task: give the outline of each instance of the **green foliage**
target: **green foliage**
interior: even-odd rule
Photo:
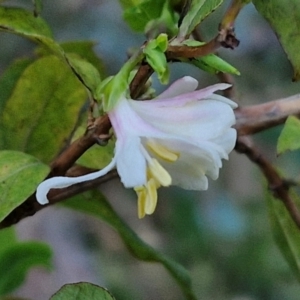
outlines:
[[[179,29],[179,33],[178,35],[183,38],[189,36],[189,35],[199,23],[200,23],[211,13],[219,6],[222,4],[223,0],[192,0],[192,3],[190,8],[188,12],[183,19],[183,20]]]
[[[100,83],[100,76],[98,70],[93,65],[93,64],[84,59],[79,56],[75,56],[70,54],[66,54],[61,46],[52,39],[52,35],[45,21],[39,17],[35,17],[29,12],[23,9],[15,8],[8,8],[0,7],[0,28],[5,31],[23,36],[33,40],[47,48],[49,51],[68,63],[74,73],[87,88],[94,94],[98,84]],[[88,45],[83,45],[79,51],[80,46],[76,46],[77,51],[82,54]],[[91,59],[91,54],[88,55]]]
[[[84,282],[79,282],[81,283],[72,284],[68,284],[64,285],[61,289],[50,298],[50,300],[85,300],[89,299],[106,300],[114,300],[115,298],[104,288],[90,283]]]
[[[253,0],[253,3],[259,12],[270,24],[273,28],[294,69],[294,80],[300,80],[300,58],[299,54],[300,44],[300,2],[297,0],[288,0],[284,1],[280,0],[272,0],[268,1],[262,0]]]
[[[234,67],[218,56],[213,54],[211,54],[198,58],[197,58],[187,61],[190,63],[205,71],[209,73],[215,74],[221,72],[237,75],[240,75],[240,72]]]
[[[140,62],[143,58],[143,54],[139,52],[130,57],[115,76],[107,77],[98,87],[95,95],[95,99],[102,103],[103,103],[103,109],[105,112],[109,111],[114,108],[119,101],[122,97],[129,97],[129,81],[131,73]]]
[[[101,80],[100,75],[98,71],[92,64],[87,61],[83,60],[80,56],[70,53],[72,54],[65,54],[68,63],[73,71],[77,76],[79,79],[87,88],[92,94],[93,96],[95,93],[97,88],[101,82]]]
[[[91,41],[68,41],[70,42],[65,42],[60,44],[60,45],[64,51],[65,52],[69,54],[70,53],[76,54],[90,63],[99,71],[100,75],[100,77],[105,77],[104,67],[103,63],[100,58],[96,55],[93,48],[95,47],[95,43]]]
[[[130,26],[133,30],[142,32],[145,28],[148,23],[154,19],[156,19],[160,17],[165,1],[166,0],[143,0],[145,1],[141,1],[136,5],[132,5],[125,10],[123,15],[124,19]]]
[[[36,17],[30,12],[20,8],[4,7],[0,7],[0,29],[8,32],[17,34],[36,40],[38,40],[40,36],[44,36],[50,38],[52,37],[52,33],[47,24],[42,18]]]
[[[21,59],[13,62],[11,66],[4,72],[0,78],[0,92],[1,90],[0,97],[0,115],[7,100],[11,95],[14,89],[15,85],[15,84],[24,71],[29,65],[33,61],[30,59]]]
[[[169,79],[169,70],[166,58],[164,52],[167,50],[168,44],[167,34],[162,34],[157,37],[157,39],[149,41],[143,50],[143,52],[145,55],[146,60],[153,69],[157,74],[158,78],[162,84],[167,84]]]
[[[161,263],[169,272],[177,282],[181,288],[187,299],[196,299],[196,298],[191,289],[191,280],[187,272],[183,267],[164,255],[160,253],[140,239],[132,229],[120,218],[102,195],[97,191],[91,191],[80,196],[73,197],[73,198],[64,202],[63,204],[70,208],[71,208],[90,214],[102,219],[114,228],[118,232],[124,243],[132,254],[137,258],[144,261]]]
[[[19,78],[10,96],[0,112],[0,143],[2,149],[10,149],[24,151],[37,157],[43,161],[48,162],[62,149],[77,121],[79,113],[86,99],[86,91],[72,73],[66,64],[54,56],[47,56],[37,60],[28,66]],[[4,86],[5,82],[1,79],[0,85]],[[6,90],[11,90],[10,82]]]
[[[278,139],[277,148],[277,154],[281,154],[289,150],[292,151],[292,150],[296,150],[300,148],[300,121],[297,117],[293,116],[289,116],[286,121],[285,125]]]
[[[20,243],[11,243],[10,245],[0,249],[0,296],[4,295],[9,293],[21,285],[24,280],[29,269],[35,266],[42,266],[48,269],[52,268],[51,267],[51,261],[52,253],[48,245],[38,242],[24,242]]]
[[[45,178],[49,171],[49,168],[33,157],[24,153],[13,151],[4,151],[0,151],[0,196],[1,194],[0,202],[0,221],[2,221],[12,210],[18,206],[35,191],[38,184]]]
[[[0,252],[1,252],[7,249],[12,245],[16,243],[17,241],[15,230],[15,228],[13,227],[7,227],[9,228],[1,229],[0,234]]]
[[[286,209],[283,203],[279,200],[275,198],[268,192],[267,199],[269,213],[273,234],[276,242],[283,255],[288,263],[290,267],[294,272],[300,282],[300,240],[299,229],[294,222],[291,217],[289,213]],[[295,202],[298,207],[300,207],[300,198],[293,192],[289,192],[293,202]]]

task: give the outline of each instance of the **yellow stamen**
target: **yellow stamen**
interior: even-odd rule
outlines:
[[[138,218],[140,219],[144,218],[145,214],[145,207],[147,195],[147,191],[145,187],[143,186],[138,186],[140,187],[135,187],[134,190],[136,191],[138,198]]]
[[[177,153],[168,149],[160,144],[153,140],[147,140],[146,144],[150,150],[160,158],[168,162],[175,162],[179,157],[179,153]]]
[[[147,194],[145,202],[144,210],[145,214],[149,214],[148,215],[152,214],[155,210],[157,203],[157,190],[155,181],[152,177],[147,183],[146,186]]]
[[[148,176],[151,178],[153,177],[159,184],[163,186],[167,186],[171,185],[172,181],[172,179],[170,175],[160,164],[156,159],[151,159],[151,162],[149,162],[149,171],[152,176]]]

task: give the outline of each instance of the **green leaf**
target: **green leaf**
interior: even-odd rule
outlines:
[[[18,80],[13,92],[0,113],[0,148],[17,150],[29,153],[37,157],[43,161],[48,162],[59,152],[66,143],[76,123],[82,107],[86,100],[87,95],[85,89],[70,70],[66,64],[54,56],[47,56],[40,59],[29,65]]]
[[[11,95],[17,81],[27,67],[32,63],[32,59],[20,59],[22,60],[17,60],[12,63],[6,71],[5,69],[5,71],[0,78],[0,112],[2,111],[5,104],[7,100]]]
[[[114,76],[107,77],[98,87],[96,92],[95,99],[103,103],[103,109],[105,112],[109,111],[114,108],[117,103],[124,97],[128,97],[129,89],[129,83],[130,75],[136,66],[140,63],[144,56],[141,52],[137,52],[128,59],[117,74]]]
[[[0,230],[0,254],[12,245],[16,243],[17,241],[15,229],[15,227],[9,227]]]
[[[68,63],[73,71],[82,83],[91,91],[92,95],[95,95],[96,90],[99,85],[101,81],[100,75],[98,71],[92,64],[76,55],[77,54],[65,54]]]
[[[65,52],[66,53],[73,53],[78,55],[82,58],[91,63],[99,72],[101,77],[105,77],[104,67],[104,63],[102,61],[95,53],[93,49],[95,45],[95,43],[91,41],[71,41],[69,42],[65,42],[60,44],[60,45]]]
[[[52,37],[52,33],[47,24],[43,19],[39,17],[35,17],[32,13],[24,9],[19,8],[5,7],[0,7],[0,30],[4,30],[4,31],[20,35],[26,37],[34,39],[38,38],[40,36],[44,36],[50,38]]]
[[[133,230],[120,218],[102,195],[97,191],[90,191],[90,192],[82,194],[64,202],[63,205],[95,216],[102,219],[114,228],[119,234],[129,251],[137,258],[144,261],[161,263],[169,272],[181,288],[187,299],[197,299],[192,290],[191,285],[191,280],[187,271],[183,267],[159,252],[141,240]]]
[[[168,44],[167,34],[161,34],[154,40],[152,40],[148,42],[143,50],[144,55],[145,53],[146,60],[153,69],[157,74],[158,78],[162,84],[167,84],[169,79],[169,70],[168,65],[164,51],[165,52],[166,51]]]
[[[187,63],[188,62],[209,73],[215,74],[221,72],[237,75],[240,75],[240,72],[234,67],[218,56],[213,54],[211,54],[198,58],[196,58],[191,60],[187,60]]]
[[[24,280],[29,269],[35,266],[42,266],[48,269],[52,268],[51,267],[51,260],[52,254],[51,250],[48,245],[38,242],[25,242],[21,243],[16,243],[7,248],[5,251],[0,252],[0,296],[10,293],[20,285],[21,285]]]
[[[289,116],[281,133],[278,139],[277,148],[277,154],[281,154],[289,150],[292,151],[292,150],[296,150],[300,148],[300,121],[297,117],[293,116]]]
[[[81,283],[72,284],[68,284],[64,285],[61,289],[50,298],[50,300],[86,300],[90,299],[105,300],[115,300],[115,299],[105,288],[86,282],[79,282]]]
[[[274,237],[277,244],[281,252],[285,258],[290,267],[298,279],[300,281],[300,234],[299,229],[291,218],[283,203],[279,200],[275,198],[268,192],[267,199],[268,207],[271,225]],[[300,200],[296,194],[291,191],[290,196],[299,208],[300,206]]]
[[[223,0],[193,0],[190,9],[183,19],[183,20],[179,29],[179,33],[178,36],[184,38],[188,36],[193,31],[196,26],[200,23],[219,6],[222,4]]]
[[[24,153],[13,151],[4,151],[0,151],[0,196],[1,194],[0,203],[0,221],[2,221],[11,211],[22,203],[35,191],[38,184],[45,178],[49,171],[49,167],[43,164],[35,158]]]
[[[300,0],[271,0],[267,1],[263,0],[253,0],[253,3],[260,14],[268,21],[278,37],[280,42],[290,61],[294,69],[294,80],[300,80],[300,57],[299,53],[300,45]]]
[[[101,79],[101,73],[104,78],[104,66],[100,59],[96,55],[93,50],[94,43],[90,41],[78,41],[63,43],[59,45],[54,42],[52,42],[55,46],[51,48],[49,45],[51,44],[48,39],[46,47],[42,47],[38,48],[35,52],[40,56],[45,56],[49,55],[54,54],[66,61],[71,68],[74,73],[79,79],[83,84],[86,87],[91,91],[93,96],[97,87],[100,83]],[[41,39],[42,46],[43,46],[44,39]]]
[[[130,7],[125,10],[123,15],[124,19],[129,25],[133,30],[140,32],[144,31],[145,28],[148,23],[149,22],[160,17],[165,1],[163,0],[145,0],[143,1],[137,5],[133,6]]]

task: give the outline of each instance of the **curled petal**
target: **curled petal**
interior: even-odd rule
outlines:
[[[49,201],[47,197],[47,195],[50,189],[58,189],[65,188],[78,183],[87,181],[95,179],[104,175],[108,173],[116,164],[116,158],[114,157],[112,161],[104,168],[100,171],[81,176],[77,177],[55,177],[48,179],[47,179],[38,186],[36,193],[36,198],[39,203],[43,205],[49,203]]]

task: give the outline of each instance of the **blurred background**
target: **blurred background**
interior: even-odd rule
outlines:
[[[232,300],[266,300],[299,299],[300,286],[274,243],[269,223],[266,202],[264,198],[263,179],[259,171],[246,157],[233,152],[224,164],[217,182],[210,181],[209,190],[204,192],[189,192],[176,188],[160,189],[159,202],[155,214],[142,220],[137,219],[135,193],[122,187],[117,179],[101,186],[101,190],[115,209],[138,234],[144,240],[157,249],[169,255],[188,269],[192,277],[194,289],[199,299]],[[25,283],[14,295],[34,300],[47,299],[65,283],[88,281],[108,288],[118,300],[184,299],[178,287],[161,265],[140,262],[131,256],[116,233],[105,223],[88,216],[58,206],[44,209],[33,217],[25,219],[16,226],[21,240],[36,239],[46,241],[54,249],[54,268],[51,273],[38,268],[30,271]],[[270,26],[261,18],[250,3],[240,14],[236,23],[236,34],[241,43],[236,50],[221,50],[219,54],[240,70],[241,76],[235,78],[235,100],[241,105],[260,103],[289,96],[300,92],[300,83],[292,83],[292,69]],[[103,61],[107,75],[115,74],[126,60],[128,48],[138,47],[146,40],[142,34],[133,33],[122,19],[122,11],[117,0],[43,0],[44,5],[42,15],[50,25],[57,41],[91,40],[96,42],[95,51]],[[253,138],[263,153],[284,170],[286,177],[294,178],[299,176],[300,155],[295,153],[276,158],[276,143],[281,127],[257,135]],[[0,33],[0,73],[16,58],[32,56],[35,45],[20,37]],[[199,80],[199,88],[218,82],[218,78],[186,65],[173,63],[171,67],[171,82],[184,75],[191,75]],[[206,41],[216,35],[219,22],[229,2],[225,0],[223,5],[202,23],[201,32]],[[17,5],[32,9],[31,1],[7,1],[7,5]],[[158,91],[162,89],[153,78]]]

